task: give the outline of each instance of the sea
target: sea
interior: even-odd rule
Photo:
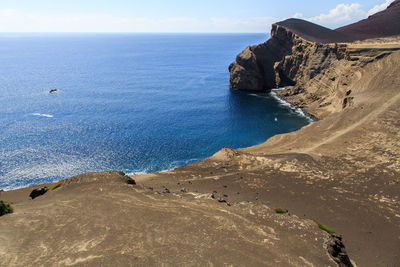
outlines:
[[[211,156],[224,147],[241,148],[260,144],[272,136],[297,130],[311,122],[308,118],[268,93],[241,92],[230,89],[228,66],[246,46],[262,43],[268,39],[268,34],[120,34],[34,33],[0,33],[0,189],[8,190],[56,181],[86,172],[118,170],[132,175],[170,170],[182,165],[198,161]],[[55,94],[48,92],[56,88]]]

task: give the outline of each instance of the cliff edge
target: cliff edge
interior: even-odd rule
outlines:
[[[271,36],[269,40],[262,44],[248,47],[236,57],[236,61],[229,66],[230,76],[230,87],[233,89],[255,91],[263,91],[290,86],[295,86],[288,94],[293,95],[304,92],[306,88],[314,87],[316,82],[321,86],[329,87],[340,87],[335,90],[336,97],[332,98],[325,95],[310,94],[300,100],[293,102],[296,106],[307,109],[313,116],[322,117],[331,112],[316,112],[314,107],[309,106],[310,99],[319,100],[319,105],[328,106],[330,110],[339,111],[347,92],[339,85],[338,78],[342,78],[352,71],[348,69],[355,60],[367,63],[372,61],[376,58],[382,57],[387,52],[383,46],[368,50],[351,44],[355,41],[370,38],[394,36],[400,34],[400,1],[396,0],[385,10],[357,23],[334,30],[329,29],[300,19],[289,19],[272,25]],[[386,47],[390,52],[398,47]],[[343,79],[342,83],[348,83]]]

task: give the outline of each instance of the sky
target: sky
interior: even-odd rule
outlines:
[[[206,0],[197,1],[185,0],[90,0],[0,0],[0,32],[153,32],[162,33],[167,32],[220,33],[262,33],[269,32],[272,23],[292,17],[305,19],[332,29],[358,21],[386,8],[393,0],[308,0]]]

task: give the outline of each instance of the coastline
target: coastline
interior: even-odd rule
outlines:
[[[6,263],[24,262],[51,265],[55,261],[67,264],[112,264],[160,265],[166,263],[173,266],[184,264],[215,265],[316,266],[392,266],[400,262],[398,251],[400,240],[395,233],[400,233],[400,164],[400,145],[399,130],[400,104],[399,49],[383,48],[377,42],[366,49],[347,44],[340,48],[308,42],[277,26],[281,36],[290,36],[296,45],[306,47],[311,67],[298,60],[296,53],[291,55],[275,67],[290,75],[293,69],[299,70],[297,87],[288,88],[287,100],[279,100],[301,107],[321,118],[297,131],[272,137],[262,144],[242,149],[224,148],[209,158],[179,167],[171,171],[134,176],[134,183],[123,173],[114,171],[98,173],[87,173],[69,178],[59,187],[34,200],[28,198],[29,188],[0,193],[4,199],[15,204],[15,213],[0,219],[0,241],[8,245],[0,255]],[[316,62],[325,68],[313,68]],[[24,255],[16,253],[23,247]],[[25,240],[22,245],[15,240]]]
[[[283,87],[281,88],[271,89],[269,93],[276,100],[281,103],[281,105],[289,108],[296,113],[306,118],[309,122],[310,123],[318,120],[316,117],[307,112],[307,110],[303,108],[297,107],[295,106],[293,102],[291,102],[289,98],[277,93],[287,90],[288,90],[288,87]]]

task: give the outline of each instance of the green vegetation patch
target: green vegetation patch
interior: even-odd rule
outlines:
[[[47,188],[47,191],[56,189],[57,188],[61,186],[61,185],[64,181],[65,180],[61,180],[61,181],[54,183]]]
[[[13,211],[13,209],[9,203],[5,202],[2,200],[0,200],[0,216],[1,216],[8,213],[12,213]]]
[[[327,226],[323,224],[317,220],[316,219],[312,219],[319,227],[321,229],[325,231],[330,234],[336,233],[335,232],[335,231]]]
[[[279,208],[277,208],[276,207],[275,212],[279,214],[284,214],[288,213],[288,210],[283,209]]]

